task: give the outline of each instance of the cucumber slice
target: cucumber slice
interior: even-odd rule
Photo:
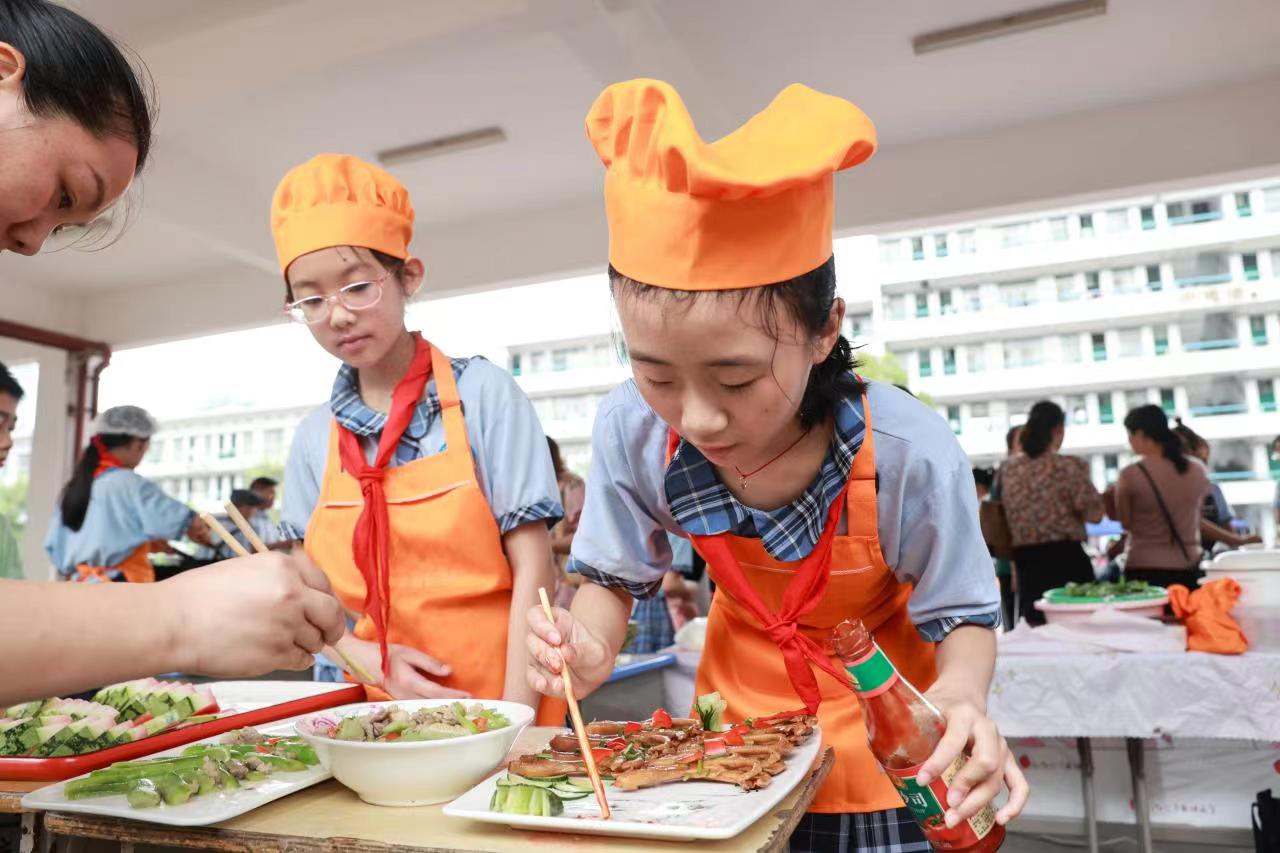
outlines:
[[[558,787],[549,790],[563,801],[571,801],[590,797],[591,793],[574,788],[562,788]]]
[[[521,785],[508,788],[508,797],[503,809],[503,813],[521,815],[528,814],[533,792],[542,789]]]
[[[594,791],[590,778],[585,776],[581,777],[572,776],[566,778],[564,782],[556,787],[568,787],[573,788],[590,793]]]
[[[508,798],[508,789],[503,787],[496,788],[490,803],[490,811],[499,812],[503,812]]]
[[[559,816],[563,811],[563,806],[561,798],[551,790],[545,789],[541,789],[544,796],[542,801],[540,815],[543,817],[552,817]]]
[[[569,777],[563,776],[540,778],[528,778],[512,773],[508,773],[506,780],[508,785],[524,785],[542,788],[550,788],[557,784],[565,782]],[[591,790],[589,786],[587,790]]]

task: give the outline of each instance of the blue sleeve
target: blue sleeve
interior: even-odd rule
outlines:
[[[153,482],[139,476],[137,486],[133,491],[134,505],[139,525],[146,540],[173,540],[181,538],[186,532],[195,516],[195,511],[165,493]]]
[[[654,413],[627,398],[632,391],[628,383],[613,392],[601,405],[593,428],[591,465],[586,481],[585,502],[567,568],[602,586],[624,589],[637,598],[648,598],[660,591],[663,578],[672,565],[672,552],[666,531],[676,529],[661,497],[664,468],[666,431]]]
[[[537,521],[552,527],[564,514],[544,431],[531,403],[508,372],[480,358],[471,361],[459,380],[459,390],[480,484],[501,532],[505,534],[522,525]]]
[[[322,406],[311,413],[300,423],[294,435],[285,469],[281,511],[281,532],[287,538],[299,540],[303,539],[312,514],[318,502],[320,491],[320,483],[325,471],[330,423],[330,416],[327,406]]]

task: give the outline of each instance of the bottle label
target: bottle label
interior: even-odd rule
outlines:
[[[899,677],[893,665],[878,646],[873,645],[871,651],[861,658],[849,664],[846,668],[852,679],[855,691],[860,697],[869,698],[879,695],[887,691],[898,681]]]
[[[922,828],[927,838],[937,850],[965,850],[986,837],[996,825],[994,811],[989,805],[969,819],[949,828],[945,824],[946,807],[950,784],[964,764],[967,757],[960,755],[943,774],[926,785],[921,785],[916,778],[922,765],[897,770],[885,769],[906,805]]]

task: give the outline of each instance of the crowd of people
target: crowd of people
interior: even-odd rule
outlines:
[[[976,494],[1004,519],[1013,553],[997,555],[994,562],[1001,592],[1004,624],[1011,628],[1021,619],[1034,626],[1045,623],[1035,604],[1050,589],[1119,575],[1161,586],[1180,584],[1195,589],[1203,575],[1200,564],[1215,549],[1232,549],[1261,542],[1260,536],[1234,530],[1234,515],[1219,486],[1209,477],[1209,443],[1177,418],[1172,426],[1162,406],[1146,405],[1130,410],[1123,423],[1135,460],[1120,470],[1114,483],[1099,492],[1086,460],[1061,453],[1067,425],[1064,410],[1047,399],[1031,406],[1024,423],[1007,431],[1007,459],[995,469],[974,469]],[[1107,549],[1108,566],[1100,573],[1087,547],[1087,525],[1101,522],[1106,517],[1118,522],[1125,533]],[[994,550],[1001,550],[995,536],[987,536]]]

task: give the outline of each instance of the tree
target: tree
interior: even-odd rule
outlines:
[[[27,518],[27,510],[28,475],[24,473],[19,475],[13,483],[6,485],[0,485],[0,515],[8,518],[15,536],[21,537]]]

